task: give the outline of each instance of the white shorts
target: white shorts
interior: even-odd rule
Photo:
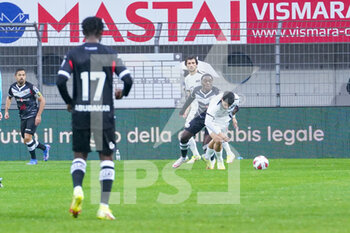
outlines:
[[[225,124],[214,123],[214,127],[220,131],[222,133],[226,134],[228,131],[228,124],[225,123]],[[213,131],[207,127],[207,129],[209,133],[209,136],[212,132],[213,134]]]

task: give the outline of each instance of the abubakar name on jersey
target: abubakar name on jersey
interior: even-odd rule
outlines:
[[[108,105],[75,105],[75,111],[84,112],[109,112],[110,110],[110,106]]]

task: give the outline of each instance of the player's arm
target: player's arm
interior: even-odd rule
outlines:
[[[5,113],[4,117],[5,119],[9,119],[10,115],[9,117],[9,113],[8,111],[10,107],[11,103],[11,102],[13,95],[11,87],[10,86],[8,93],[8,95],[6,99],[5,106]]]
[[[7,96],[5,104],[5,113],[4,117],[5,119],[9,119],[10,115],[9,117],[9,113],[8,111],[10,107],[12,98],[11,96]]]
[[[232,123],[234,128],[238,128],[238,122],[235,116],[233,116],[232,119]]]
[[[46,100],[45,99],[38,89],[35,87],[33,87],[33,90],[37,99],[39,102],[39,107],[35,120],[35,124],[36,126],[40,124],[41,122],[41,116],[43,111],[46,104]]]
[[[124,83],[124,87],[122,91],[121,89],[116,89],[115,92],[115,98],[118,99],[122,99],[124,95],[125,96],[128,96],[129,93],[133,84],[133,82],[130,71],[124,66],[121,59],[117,59],[116,66],[114,71],[118,76]]]
[[[236,106],[233,111],[232,114],[232,123],[234,128],[238,128],[238,122],[235,115],[239,110],[239,108],[240,107]]]
[[[179,115],[182,116],[186,117],[188,113],[188,109],[190,109],[189,107],[194,100],[195,99],[191,94],[187,99],[184,105],[180,111]]]
[[[58,88],[60,94],[62,98],[67,105],[67,110],[70,111],[71,111],[73,104],[74,106],[73,100],[70,96],[68,92],[67,86],[67,82],[72,72],[73,67],[72,63],[73,64],[70,58],[69,54],[67,54],[67,55],[62,63],[59,71],[58,72],[58,77],[56,81],[56,84]]]

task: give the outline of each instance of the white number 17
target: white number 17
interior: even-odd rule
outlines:
[[[91,81],[95,81],[98,80],[98,81],[94,97],[93,96],[93,101],[99,101],[101,98],[106,77],[106,76],[105,72],[99,71],[93,71],[95,72],[90,72],[90,79]],[[81,73],[82,85],[82,100],[84,101],[88,101],[89,99],[89,72],[86,71]]]

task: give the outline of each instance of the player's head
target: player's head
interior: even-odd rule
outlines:
[[[201,78],[201,82],[202,88],[206,91],[210,91],[212,89],[213,83],[213,79],[212,75],[211,75],[207,73],[205,74],[203,74]]]
[[[195,56],[189,56],[191,57],[187,57],[185,60],[185,64],[189,72],[192,73],[197,71],[198,60],[197,59]]]
[[[221,101],[223,108],[227,109],[234,103],[235,99],[235,95],[234,93],[229,91],[225,91]]]
[[[88,17],[83,20],[82,25],[83,33],[85,37],[85,38],[89,39],[88,38],[94,37],[99,40],[101,40],[102,35],[104,27],[104,25],[101,19],[97,17],[93,16],[94,17]]]
[[[26,73],[24,68],[18,68],[15,73],[15,78],[17,82],[18,85],[21,86],[26,82]]]

